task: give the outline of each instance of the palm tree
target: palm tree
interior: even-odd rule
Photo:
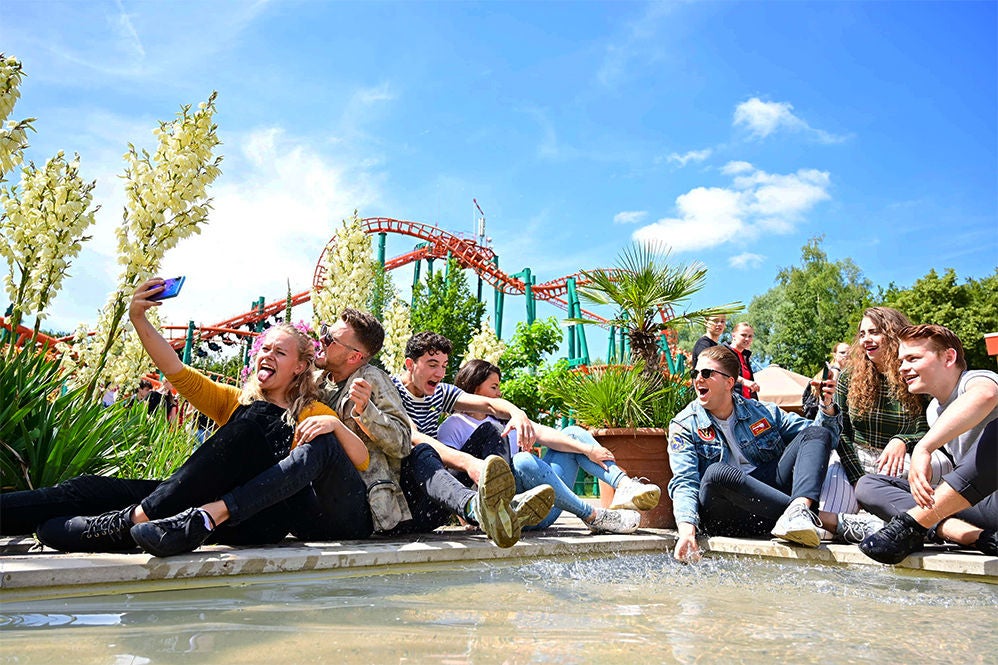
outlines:
[[[636,243],[621,251],[615,268],[583,271],[578,291],[581,298],[590,303],[616,306],[617,310],[609,324],[622,330],[629,337],[632,360],[644,362],[645,373],[659,375],[662,369],[658,338],[669,328],[703,322],[710,317],[735,313],[742,308],[739,302],[675,314],[675,309],[684,304],[705,286],[707,269],[699,260],[687,265],[672,265],[668,262],[669,248],[653,243]],[[572,323],[600,323],[589,319],[571,319]]]

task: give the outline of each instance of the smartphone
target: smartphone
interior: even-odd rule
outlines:
[[[812,392],[819,402],[822,400],[824,384],[830,377],[832,370],[830,364],[826,361],[823,367],[821,377],[821,384],[818,386],[812,386]]]
[[[154,296],[154,300],[161,300],[178,296],[184,283],[186,278],[181,276],[164,280],[163,288],[159,293]]]

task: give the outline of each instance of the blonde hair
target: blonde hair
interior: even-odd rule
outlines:
[[[881,351],[885,370],[882,374],[867,356],[859,343],[858,331],[850,348],[847,363],[851,376],[847,399],[849,410],[858,414],[868,414],[874,409],[882,384],[886,379],[889,396],[898,402],[910,417],[916,417],[922,413],[923,408],[919,397],[910,393],[900,375],[900,361],[898,357],[899,331],[911,325],[909,319],[900,311],[887,307],[872,307],[864,311],[863,318],[870,318],[882,335]]]
[[[306,362],[306,368],[293,378],[286,391],[287,400],[289,404],[285,414],[285,420],[292,426],[296,425],[301,412],[312,403],[318,400],[319,390],[313,373],[310,369],[315,356],[315,344],[313,338],[290,323],[281,323],[270,328],[259,336],[264,339],[276,331],[288,334],[295,340],[298,353],[298,360]],[[251,371],[244,384],[239,399],[240,404],[247,405],[255,401],[269,401],[264,394],[255,373]],[[250,359],[250,366],[253,365],[257,352]]]

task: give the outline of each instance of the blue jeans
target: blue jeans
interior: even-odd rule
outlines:
[[[542,459],[528,453],[517,453],[513,458],[513,469],[518,493],[543,484],[549,484],[555,491],[555,501],[554,506],[547,516],[538,524],[529,529],[542,529],[551,525],[560,515],[563,509],[585,520],[592,512],[592,507],[576,495],[572,490],[580,468],[596,478],[616,488],[625,473],[611,461],[606,463],[607,469],[590,460],[583,454],[558,451],[549,448]],[[581,427],[571,426],[563,430],[564,434],[582,443],[590,445],[597,442],[589,432]]]

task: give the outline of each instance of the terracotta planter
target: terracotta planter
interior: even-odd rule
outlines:
[[[641,513],[642,517],[641,526],[652,528],[676,528],[672,502],[667,493],[668,483],[672,476],[668,455],[668,433],[666,429],[652,428],[618,428],[614,429],[596,429],[591,432],[602,445],[613,452],[617,463],[629,476],[636,478],[644,477],[662,488],[662,499],[655,509]],[[600,502],[605,508],[612,501],[613,488],[600,481]]]

